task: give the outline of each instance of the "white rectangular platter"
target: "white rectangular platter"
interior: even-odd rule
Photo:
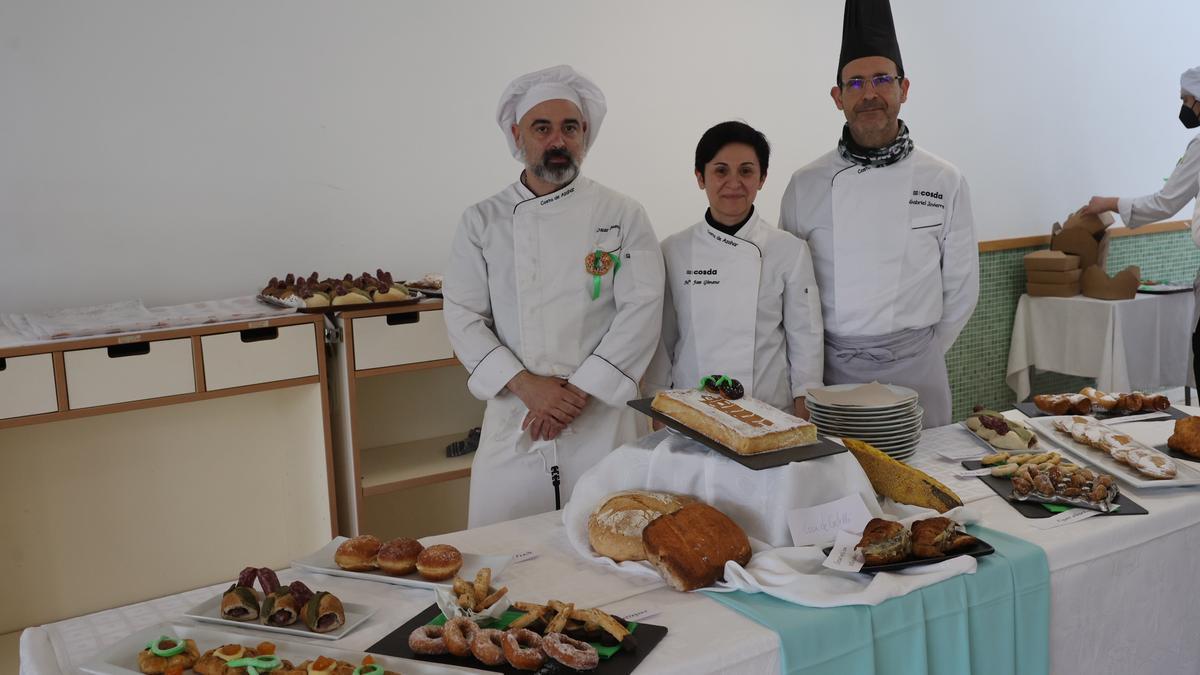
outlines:
[[[150,642],[162,635],[194,640],[201,654],[225,644],[235,643],[252,646],[261,641],[261,637],[200,626],[179,623],[175,624],[159,624],[133,634],[113,645],[100,651],[95,657],[80,667],[83,672],[95,675],[141,675],[137,665],[137,655]],[[357,664],[361,663],[364,653],[341,650],[328,647],[328,643],[272,641],[277,647],[276,653],[280,658],[292,661],[294,665],[321,655]],[[464,670],[438,664],[381,655],[372,655],[376,662],[386,670],[407,675],[460,675]]]
[[[428,589],[451,586],[451,580],[440,582],[434,582],[423,579],[416,573],[403,576],[392,576],[380,571],[358,572],[343,570],[334,562],[334,554],[346,537],[335,537],[332,541],[314,553],[291,562],[294,566],[314,572],[397,585]],[[485,567],[490,567],[493,579],[499,577],[512,561],[512,555],[480,555],[462,552],[463,564],[457,576],[470,580],[474,578],[479,570]]]
[[[1130,466],[1117,461],[1107,453],[1077,442],[1071,436],[1057,431],[1053,426],[1054,420],[1076,416],[1051,417],[1034,417],[1027,422],[1047,443],[1060,449],[1082,461],[1110,474],[1132,487],[1142,489],[1193,486],[1200,485],[1200,471],[1187,462],[1173,460],[1178,469],[1175,479],[1152,479],[1140,474]],[[1161,455],[1159,451],[1135,440],[1134,444],[1150,452]],[[1109,427],[1115,432],[1128,435],[1128,429],[1123,428]],[[1086,418],[1095,422],[1095,418]]]
[[[312,632],[301,619],[289,626],[274,626],[261,624],[258,620],[250,621],[238,621],[222,618],[220,610],[221,596],[218,595],[203,602],[187,611],[184,616],[204,622],[252,630],[291,635],[306,638],[314,638],[328,640],[339,640],[376,612],[376,608],[352,603],[343,603],[345,623],[336,630],[325,633]]]

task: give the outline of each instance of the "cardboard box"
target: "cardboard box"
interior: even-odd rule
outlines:
[[[1028,283],[1026,291],[1030,296],[1039,297],[1073,297],[1080,294],[1081,286],[1078,282],[1063,284],[1050,284]]]
[[[1081,283],[1082,269],[1074,269],[1072,270],[1057,271],[1037,270],[1028,270],[1026,274],[1028,283],[1051,284],[1060,284]]]
[[[1080,268],[1085,269],[1093,265],[1104,266],[1107,257],[1109,238],[1107,231],[1094,236],[1087,228],[1081,226],[1065,228],[1056,224],[1052,232],[1050,248],[1055,251],[1061,251],[1066,254],[1075,255],[1080,258]]]
[[[1106,273],[1100,266],[1094,265],[1083,270],[1081,288],[1084,296],[1094,298],[1108,300],[1125,300],[1135,298],[1140,282],[1140,269],[1136,266],[1130,266],[1110,277]]]
[[[1024,255],[1024,264],[1027,271],[1037,270],[1042,271],[1063,271],[1080,269],[1080,260],[1078,256],[1067,254],[1061,251],[1043,250]]]
[[[1083,215],[1081,211],[1077,211],[1069,216],[1066,221],[1062,226],[1062,229],[1072,229],[1076,228],[1083,229],[1089,232],[1093,237],[1098,239],[1101,234],[1116,221],[1114,217],[1111,213],[1106,212],[1098,215]]]

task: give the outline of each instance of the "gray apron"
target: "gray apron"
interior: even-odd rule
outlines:
[[[827,332],[825,336],[825,363],[824,380],[827,385],[877,382],[908,387],[918,392],[920,405],[924,408],[923,427],[928,428],[951,424],[951,396],[944,356],[935,344],[933,327],[910,329],[880,336],[836,336]]]

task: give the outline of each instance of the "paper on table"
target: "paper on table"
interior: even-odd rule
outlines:
[[[873,382],[850,389],[835,391],[823,388],[809,389],[808,397],[821,404],[832,405],[859,406],[885,406],[898,403],[909,398],[895,393],[886,386],[877,382]]]
[[[823,566],[835,570],[853,572],[859,572],[864,565],[864,559],[862,553],[856,549],[858,543],[861,539],[861,534],[856,534],[849,532],[843,531],[838,533],[831,551],[824,561]]]
[[[1100,515],[1102,512],[1089,509],[1075,508],[1058,514],[1049,518],[1045,518],[1032,520],[1029,524],[1039,529],[1051,529],[1066,525],[1095,516]]]
[[[840,531],[861,532],[872,515],[860,494],[856,492],[834,501],[811,507],[790,510],[787,514],[788,526],[794,546],[821,545],[834,540]]]

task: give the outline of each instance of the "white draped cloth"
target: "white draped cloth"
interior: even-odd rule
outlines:
[[[959,574],[976,572],[976,559],[964,556],[939,563],[910,568],[901,572],[870,575],[836,571],[822,566],[825,556],[821,546],[793,546],[786,518],[791,510],[822,505],[858,492],[872,515],[905,522],[939,515],[931,510],[878,501],[869,480],[852,454],[846,453],[755,471],[676,433],[663,429],[617,449],[581,477],[562,515],[568,537],[575,551],[587,561],[638,576],[658,574],[648,562],[617,562],[593,552],[588,541],[587,521],[592,511],[612,493],[632,489],[662,491],[692,495],[730,516],[750,537],[754,555],[745,568],[732,561],[726,564],[723,582],[707,590],[763,592],[796,604],[818,607],[864,604],[873,605]],[[974,518],[965,508],[944,514],[964,523]]]
[[[1140,294],[1131,300],[1109,301],[1079,296],[1068,298],[1021,296],[1015,315],[1008,362],[1006,381],[1021,401],[1031,393],[1029,367],[1071,375],[1097,378],[1097,388],[1103,391],[1127,392],[1136,389],[1151,390],[1186,385],[1189,364],[1194,298],[1189,292],[1164,295]]]

